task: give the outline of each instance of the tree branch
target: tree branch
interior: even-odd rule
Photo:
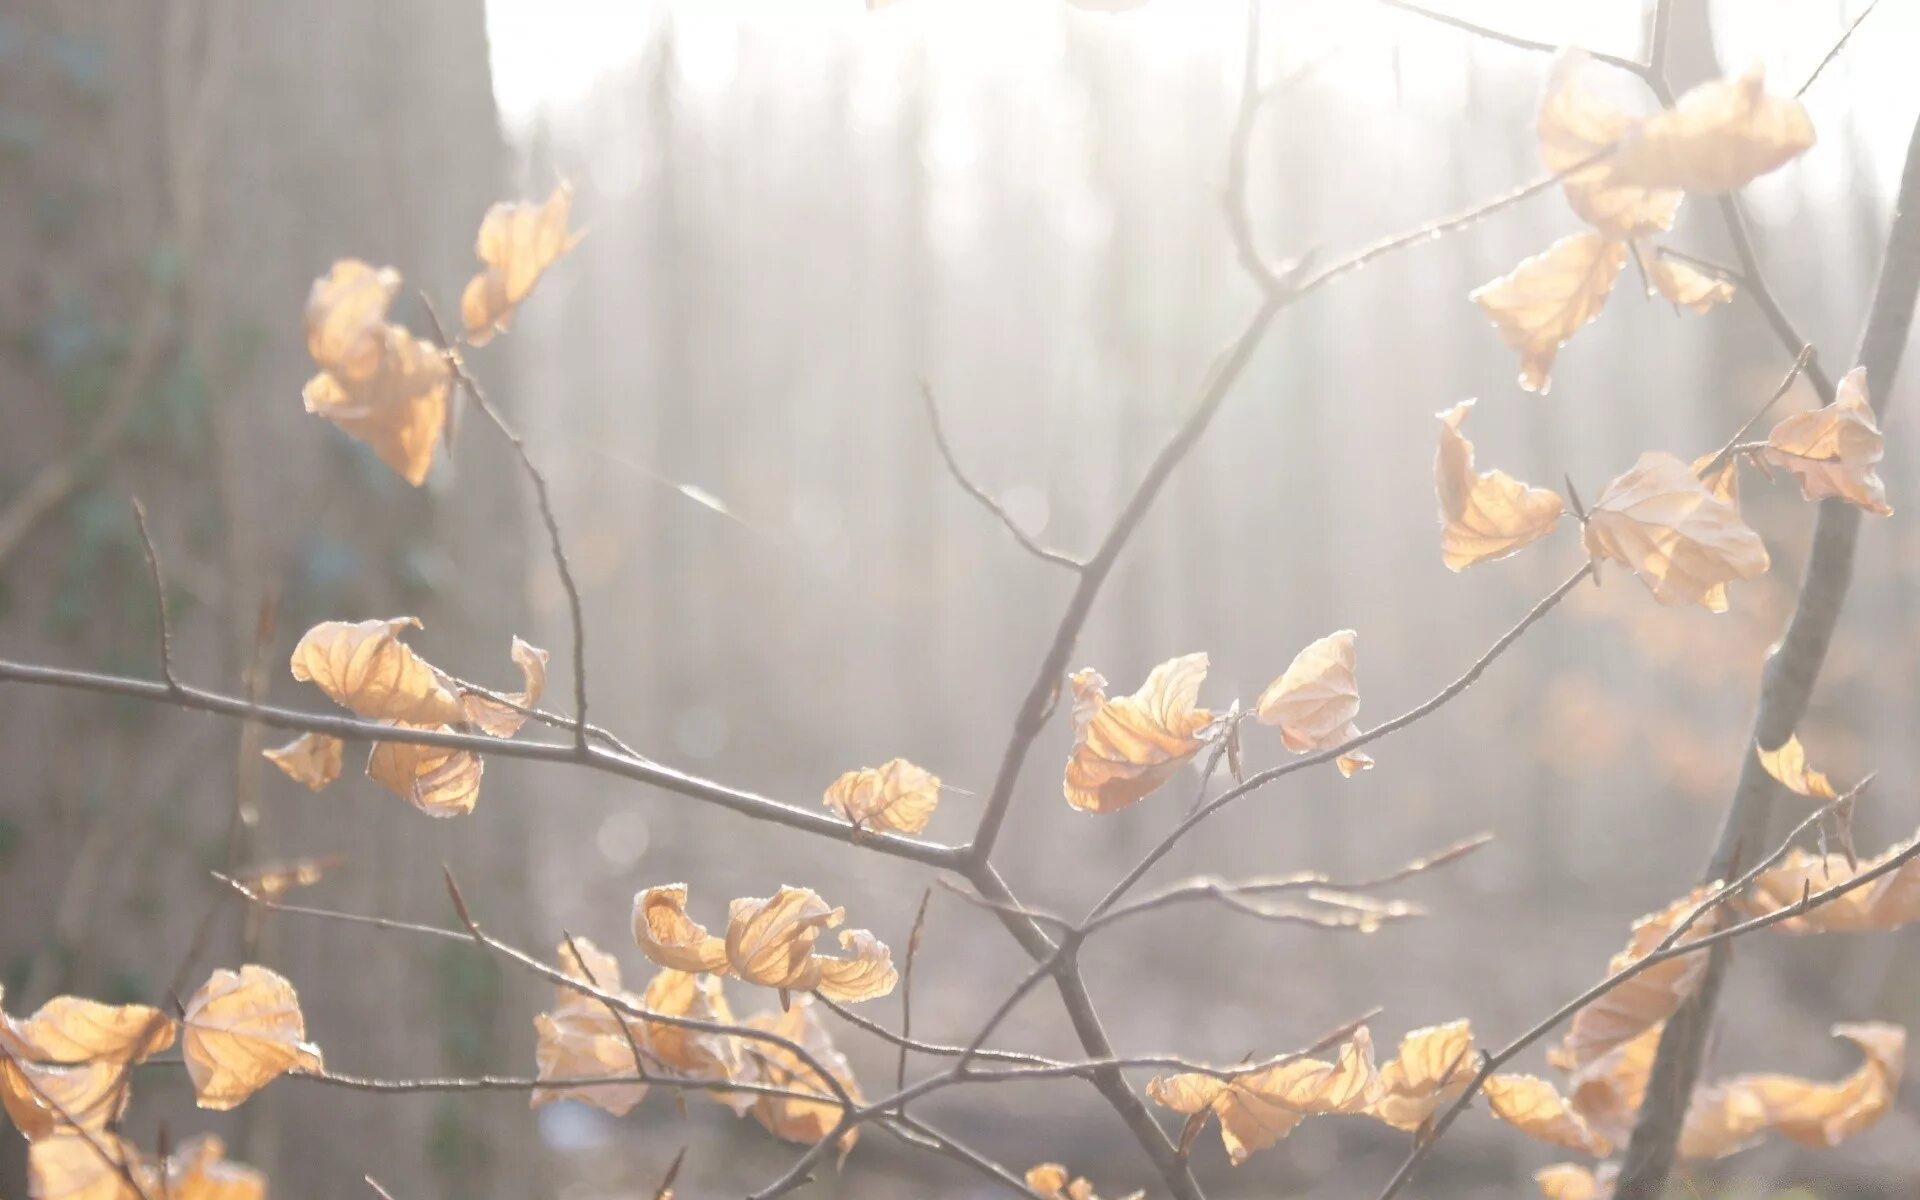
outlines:
[[[959,463],[945,432],[935,395],[929,382],[923,378],[919,384],[930,429],[941,457],[949,472],[961,489],[995,516],[1023,549],[1043,561],[1075,571],[1083,570],[1083,564],[1072,556],[1043,545],[1026,532],[994,497],[970,478]]]

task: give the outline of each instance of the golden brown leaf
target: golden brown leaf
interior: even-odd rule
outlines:
[[[1633,135],[1641,121],[1581,87],[1578,79],[1591,59],[1582,52],[1565,54],[1556,63],[1536,121],[1541,159],[1550,172],[1565,173],[1561,185],[1569,202],[1579,216],[1610,237],[1621,239],[1640,237],[1670,229],[1684,194],[1678,189],[1637,186],[1617,179],[1610,156],[1588,162]]]
[[[0,1104],[23,1136],[34,1142],[76,1127],[97,1132],[119,1119],[131,1095],[124,1063],[104,1059],[63,1066],[34,1062],[27,1053],[11,1048],[11,1055],[0,1055]]]
[[[1872,1022],[1835,1025],[1833,1035],[1853,1041],[1865,1055],[1862,1065],[1839,1083],[1822,1083],[1788,1075],[1759,1074],[1736,1077],[1695,1091],[1680,1146],[1684,1158],[1719,1158],[1749,1145],[1759,1134],[1772,1130],[1799,1143],[1818,1148],[1831,1148],[1878,1122],[1896,1098],[1904,1067],[1906,1032],[1899,1026]]]
[[[1738,510],[1738,455],[1728,454],[1723,458],[1716,452],[1710,452],[1691,462],[1689,469],[1716,498]],[[1720,460],[1716,467],[1715,458]]]
[[[254,895],[267,900],[277,900],[295,888],[315,885],[346,861],[343,855],[328,855],[268,863],[237,873],[233,879]]]
[[[1537,1139],[1599,1156],[1609,1153],[1611,1144],[1570,1107],[1551,1083],[1530,1075],[1496,1075],[1486,1080],[1481,1087],[1493,1115]]]
[[[1398,1129],[1415,1131],[1428,1121],[1436,1109],[1458,1097],[1478,1069],[1472,1053],[1473,1040],[1469,1022],[1462,1020],[1412,1031],[1403,1037],[1396,1058],[1379,1067],[1380,1094],[1369,1114]]]
[[[1727,611],[1727,583],[1756,577],[1768,570],[1769,558],[1761,538],[1742,521],[1738,509],[1709,490],[1686,464],[1669,454],[1646,451],[1631,470],[1610,482],[1590,510],[1585,530],[1585,546],[1595,558],[1612,559],[1633,570],[1661,604],[1699,603],[1715,613]]]
[[[367,443],[385,464],[417,488],[424,482],[446,423],[453,373],[441,349],[397,326],[387,325],[378,330],[378,367],[364,378],[346,378],[323,370],[312,377],[302,389],[305,410],[331,421],[346,434]]]
[[[1091,1181],[1080,1177],[1072,1177],[1063,1165],[1056,1163],[1041,1163],[1029,1169],[1024,1177],[1027,1188],[1048,1200],[1099,1200]],[[1143,1200],[1144,1192],[1137,1192],[1126,1200]]]
[[[455,724],[465,719],[465,711],[442,674],[398,639],[401,630],[422,627],[415,617],[347,623],[330,621],[314,626],[299,640],[290,659],[293,678],[314,683],[331,699],[365,719],[405,722],[417,726]]]
[[[1566,236],[1540,254],[1524,260],[1509,273],[1473,290],[1468,296],[1484,310],[1521,359],[1520,385],[1524,390],[1544,394],[1550,386],[1550,373],[1559,348],[1602,310],[1627,256],[1625,244],[1591,232]]]
[[[845,910],[830,906],[811,889],[782,886],[772,898],[739,898],[731,902],[725,942],[728,963],[733,973],[745,981],[785,991],[809,991],[822,984],[822,970],[813,953],[820,931],[841,925]]]
[[[821,1098],[755,1095],[754,1117],[778,1138],[812,1145],[826,1137],[838,1123],[843,1112],[827,1081],[794,1053],[770,1042],[749,1041],[748,1052],[757,1066],[753,1076],[768,1086],[817,1095]],[[800,996],[785,1011],[757,1015],[746,1022],[750,1027],[773,1033],[798,1044],[835,1079],[856,1104],[864,1101],[847,1059],[836,1049],[809,996]],[[854,1145],[859,1130],[850,1129],[839,1142],[843,1156]]]
[[[537,1077],[542,1080],[618,1077],[628,1078],[645,1073],[645,1058],[636,1063],[635,1045],[643,1056],[650,1052],[649,1029],[643,1022],[618,1016],[603,1002],[574,988],[556,984],[553,1009],[535,1015]],[[640,999],[622,991],[618,962],[584,937],[561,942],[557,954],[566,975],[638,1006]],[[618,1116],[626,1114],[646,1096],[646,1084],[628,1082],[539,1089],[530,1094],[530,1105],[535,1108],[562,1099],[576,1099]]]
[[[1673,304],[1704,315],[1717,304],[1731,303],[1735,293],[1734,285],[1730,281],[1710,275],[1684,262],[1664,256],[1652,245],[1642,245],[1641,260],[1645,266],[1651,294],[1656,294]]]
[[[863,828],[917,834],[925,829],[939,801],[940,779],[903,758],[894,758],[877,768],[865,768],[844,773],[827,789],[822,803],[850,823]]]
[[[1196,707],[1198,691],[1209,669],[1208,655],[1201,653],[1174,658],[1155,667],[1137,693],[1111,700],[1105,696],[1106,681],[1095,671],[1083,670],[1073,674],[1075,745],[1065,771],[1064,795],[1075,809],[1103,813],[1124,809],[1165,784],[1203,745],[1202,731],[1214,720],[1211,711]]]
[[[1336,1062],[1304,1058],[1227,1079],[1197,1073],[1153,1078],[1146,1087],[1148,1098],[1175,1111],[1190,1114],[1211,1113],[1220,1123],[1222,1142],[1234,1166],[1284,1137],[1308,1115],[1366,1112],[1378,1100],[1380,1083],[1374,1066],[1371,1039],[1364,1026],[1343,1046]]]
[[[705,927],[693,921],[686,913],[687,884],[678,883],[647,888],[635,896],[631,927],[636,941],[648,959],[660,966],[687,972],[725,972],[728,968],[726,943],[721,937],[709,935]]]
[[[290,1070],[319,1071],[324,1067],[320,1050],[305,1041],[305,1026],[294,988],[286,979],[266,968],[248,963],[238,972],[220,969],[186,1002],[182,1048],[200,1107],[219,1110],[234,1108],[277,1076]]]
[[[1838,796],[1826,775],[1810,768],[1803,748],[1796,736],[1790,736],[1784,744],[1771,751],[1756,745],[1756,758],[1767,773],[1790,790],[1802,796],[1832,801]]]
[[[1443,560],[1449,569],[1457,572],[1474,564],[1501,559],[1554,530],[1564,506],[1559,493],[1529,486],[1500,471],[1475,472],[1473,445],[1459,430],[1475,402],[1469,399],[1438,415],[1440,425],[1435,464],[1436,489],[1440,506]]]
[[[0,1042],[18,1055],[41,1062],[75,1064],[98,1060],[114,1063],[140,1062],[173,1044],[177,1032],[174,1021],[159,1010],[143,1005],[110,1005],[79,997],[62,995],[49,1000],[27,1019],[19,1020],[0,1012]]]
[[[484,774],[484,760],[472,751],[402,742],[382,741],[373,745],[366,772],[371,779],[430,816],[448,818],[473,812]],[[394,727],[453,732],[452,727],[389,722]]]
[[[290,778],[313,791],[320,791],[339,777],[343,763],[343,741],[332,736],[313,733],[306,733],[281,746],[262,750],[262,755]]]
[[[1786,933],[1891,931],[1920,918],[1920,858],[1915,859],[1804,913],[1781,920],[1771,928]],[[1754,880],[1749,896],[1740,902],[1742,909],[1751,915],[1761,915],[1796,905],[1804,896],[1844,884],[1859,874],[1874,870],[1913,846],[1912,837],[1853,867],[1843,854],[1813,855],[1797,849]]]
[[[649,1049],[659,1063],[685,1077],[738,1080],[745,1062],[738,1038],[651,1021],[645,1023]],[[723,992],[721,978],[712,974],[692,974],[663,967],[650,982],[642,998],[642,1005],[648,1012],[731,1025],[735,1018]],[[720,1092],[714,1097],[740,1114],[752,1106],[754,1098],[750,1093]]]
[[[28,1189],[33,1200],[149,1200],[129,1181],[121,1166],[129,1168],[137,1179],[151,1170],[145,1168],[135,1145],[111,1133],[96,1133],[91,1137],[70,1133],[36,1142],[28,1151]]]
[[[1874,469],[1883,456],[1884,442],[1867,396],[1864,367],[1854,367],[1838,383],[1834,403],[1815,411],[1788,416],[1771,430],[1762,453],[1766,462],[1785,468],[1798,478],[1805,498],[1811,500],[1834,496],[1876,515],[1891,515],[1883,483]]]
[[[266,1200],[266,1179],[260,1172],[243,1164],[226,1160],[224,1142],[218,1137],[210,1134],[193,1137],[182,1143],[163,1165],[164,1182],[160,1187],[148,1189],[170,1200]]]
[[[1798,100],[1767,95],[1763,73],[1757,65],[1738,78],[1707,81],[1682,94],[1673,108],[1649,118],[1616,157],[1612,173],[1623,182],[1709,194],[1728,193],[1781,166],[1812,146],[1816,138],[1810,119]]]
[[[1598,1133],[1619,1145],[1628,1140],[1642,1102],[1665,1023],[1655,1023],[1574,1072],[1568,1084],[1568,1102]]]
[[[561,182],[544,203],[498,202],[485,213],[477,237],[476,254],[485,266],[467,285],[461,297],[461,311],[468,341],[475,346],[485,345],[498,332],[505,331],[516,306],[530,293],[546,268],[576,245],[584,233],[567,231],[572,197],[572,186]]]
[[[1617,1169],[1612,1163],[1604,1164],[1597,1170],[1576,1164],[1564,1163],[1552,1165],[1536,1172],[1534,1178],[1545,1200],[1611,1200]]]
[[[1705,969],[1706,955],[1689,953],[1664,960],[1621,983],[1577,1011],[1563,1042],[1550,1053],[1548,1059],[1563,1070],[1578,1071],[1665,1019],[1698,988]],[[1714,891],[1702,886],[1660,911],[1642,917],[1633,923],[1628,946],[1609,960],[1607,975],[1618,974],[1649,954]],[[1683,945],[1709,933],[1717,926],[1722,911],[1716,908],[1695,921],[1676,944]]]
[[[536,707],[544,691],[550,652],[534,646],[515,635],[509,655],[522,674],[522,690],[516,693],[503,693],[506,704],[476,692],[462,691],[461,699],[468,721],[480,730],[493,736],[505,738],[515,736],[528,717],[521,710]]]
[[[1328,750],[1343,744],[1360,735],[1354,720],[1360,705],[1355,675],[1357,633],[1343,629],[1313,642],[1298,653],[1285,672],[1265,689],[1257,703],[1255,716],[1261,723],[1280,728],[1284,745],[1295,753]],[[1357,752],[1337,758],[1336,763],[1344,777],[1374,765],[1371,757]]]
[[[377,268],[357,259],[336,260],[327,275],[316,279],[310,290],[305,312],[307,344],[310,356],[322,370],[348,380],[363,380],[379,370],[383,348],[382,333],[390,304],[402,281],[399,273],[391,268]]]

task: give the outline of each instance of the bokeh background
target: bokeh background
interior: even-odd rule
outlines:
[[[503,684],[512,633],[556,650],[554,695],[567,695],[565,603],[500,440],[473,421],[417,492],[299,406],[305,288],[337,256],[391,263],[450,307],[486,205],[573,180],[588,240],[549,274],[510,335],[472,358],[552,479],[586,602],[595,715],[656,759],[808,806],[840,771],[902,754],[955,784],[929,834],[963,841],[1071,579],[1023,554],[940,468],[915,381],[934,386],[960,459],[1045,541],[1090,549],[1257,295],[1234,263],[1221,206],[1245,25],[1240,4],[1161,0],[1119,16],[1038,0],[773,3],[358,0],[322,5],[17,2],[0,25],[0,654],[148,675],[156,628],[127,497],[145,500],[173,586],[180,660],[194,682],[320,707],[285,675],[285,653],[311,621],[419,613],[431,660]],[[1377,747],[1371,773],[1297,775],[1204,825],[1153,876],[1380,870],[1482,829],[1495,846],[1405,890],[1433,915],[1365,937],[1310,933],[1193,906],[1123,925],[1084,955],[1091,987],[1119,1047],[1218,1059],[1285,1050],[1376,1004],[1376,1039],[1461,1015],[1502,1041],[1599,976],[1632,920],[1690,886],[1736,777],[1762,658],[1790,606],[1813,515],[1790,486],[1749,476],[1743,503],[1775,559],[1724,616],[1661,607],[1620,572],[1578,593],[1455,704]],[[596,776],[496,762],[472,818],[435,823],[353,775],[316,797],[260,765],[262,735],[214,718],[12,686],[0,728],[0,966],[10,1012],[64,991],[153,1002],[212,916],[198,973],[251,958],[289,975],[334,1069],[392,1076],[528,1072],[543,988],[465,950],[335,924],[243,921],[204,872],[227,862],[339,853],[346,864],[302,899],[336,909],[448,923],[438,864],[454,865],[483,921],[537,949],[572,929],[644,966],[624,928],[638,886],[688,879],[701,914],[788,882],[810,885],[900,947],[928,873]],[[1438,690],[1580,560],[1570,528],[1514,560],[1453,576],[1435,549],[1431,414],[1471,395],[1481,464],[1591,494],[1649,447],[1691,456],[1718,445],[1770,391],[1790,360],[1746,302],[1700,317],[1639,299],[1632,276],[1562,354],[1549,396],[1519,392],[1513,358],[1465,295],[1577,223],[1551,190],[1458,235],[1389,256],[1283,315],[1210,431],[1141,526],[1074,655],[1127,690],[1172,654],[1211,652],[1206,703],[1250,702],[1304,643],[1340,627],[1358,630],[1364,725]],[[1341,254],[1534,179],[1532,113],[1550,61],[1358,0],[1268,0],[1262,64],[1282,87],[1251,142],[1251,212],[1268,255]],[[195,1113],[183,1079],[142,1077],[131,1132],[219,1130],[287,1196],[363,1196],[368,1172],[400,1197],[641,1196],[686,1143],[686,1195],[738,1195],[777,1174],[792,1152],[714,1106],[653,1097],[627,1120],[514,1095],[369,1097],[285,1081],[233,1116]],[[1777,292],[1835,374],[1851,360],[1910,123],[1920,22],[1908,0],[1888,0],[1807,95],[1819,145],[1749,191],[1763,259]],[[1886,421],[1890,520],[1868,520],[1849,607],[1801,738],[1836,777],[1881,773],[1859,833],[1875,849],[1915,827],[1919,447],[1909,369]],[[1912,933],[1744,944],[1708,1068],[1838,1075],[1853,1063],[1825,1032],[1838,1019],[1920,1020]],[[1077,912],[1177,820],[1193,781],[1105,819],[1069,811],[1055,783],[1071,734],[1062,713],[1029,762],[998,861],[1025,900]],[[1152,1177],[1109,1109],[1082,1084],[948,1092],[923,1112],[1014,1166],[1059,1158],[1121,1195]],[[1920,1120],[1912,1096],[1840,1153],[1768,1146],[1700,1172],[1677,1195],[1868,1199],[1920,1189]],[[1804,78],[1862,4],[1677,3],[1675,70],[1683,83],[1760,60],[1782,86]],[[1370,1196],[1406,1149],[1383,1126],[1325,1120],[1232,1172],[1209,1133],[1195,1167],[1220,1196]],[[991,918],[936,890],[915,982],[915,1032],[964,1038],[1026,966]],[[1522,1195],[1553,1152],[1477,1116],[1434,1155],[1423,1196]],[[1640,54],[1642,3],[1448,2],[1446,10],[1528,36]],[[810,1196],[984,1195],[980,1181],[873,1136]],[[1006,1045],[1073,1054],[1059,1006],[1043,991],[1017,1010]],[[1671,242],[1712,258],[1729,256],[1714,212],[1690,203]],[[841,1030],[863,1078],[891,1078],[891,1050]],[[22,1195],[19,1141],[4,1138],[0,1195]],[[1285,753],[1254,735],[1254,766]]]

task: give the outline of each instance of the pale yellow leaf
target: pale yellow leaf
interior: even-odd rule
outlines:
[[[1578,51],[1564,54],[1556,61],[1536,122],[1541,159],[1550,172],[1565,173],[1561,187],[1575,212],[1606,235],[1620,239],[1640,237],[1670,229],[1684,194],[1680,189],[1642,187],[1617,179],[1608,151],[1636,133],[1641,119],[1618,108],[1580,85],[1591,58]]]
[[[1742,1148],[1760,1134],[1771,1130],[1803,1145],[1830,1149],[1878,1122],[1895,1101],[1904,1069],[1906,1033],[1903,1028],[1882,1022],[1835,1025],[1833,1035],[1853,1041],[1866,1056],[1860,1067],[1838,1083],[1823,1083],[1789,1075],[1758,1074],[1735,1077],[1695,1091],[1681,1145],[1683,1157],[1716,1158]]]
[[[60,1065],[33,1062],[29,1055],[15,1049],[10,1056],[0,1056],[0,1104],[23,1136],[33,1142],[76,1127],[98,1132],[120,1118],[131,1095],[124,1063],[106,1060]]]
[[[1665,1019],[1698,989],[1708,957],[1703,954],[1686,954],[1663,960],[1619,984],[1577,1011],[1563,1041],[1548,1057],[1556,1066],[1576,1072]],[[1702,886],[1660,911],[1641,917],[1633,925],[1628,945],[1609,961],[1607,975],[1617,974],[1654,951],[1714,890]],[[1675,944],[1684,945],[1715,930],[1724,910],[1716,908],[1700,917]]]
[[[636,1073],[634,1053],[624,1033],[593,1028],[589,1023],[568,1020],[553,1012],[535,1014],[537,1077],[542,1080],[581,1079],[600,1077],[632,1078]],[[579,1100],[617,1116],[629,1112],[646,1096],[646,1083],[626,1082],[537,1089],[531,1093],[530,1106],[537,1107],[563,1099]]]
[[[533,646],[515,635],[511,643],[510,657],[522,674],[522,689],[516,693],[501,693],[507,704],[473,691],[462,691],[461,699],[468,721],[481,731],[497,737],[513,737],[528,718],[521,710],[537,707],[545,688],[549,651]]]
[[[1783,919],[1770,928],[1786,933],[1894,931],[1920,918],[1920,858],[1916,858],[1805,913]],[[1912,847],[1915,838],[1908,838],[1854,868],[1843,854],[1813,855],[1797,849],[1755,879],[1748,896],[1741,901],[1741,908],[1751,915],[1761,915],[1796,905],[1803,896],[1836,887],[1863,873],[1875,870]]]
[[[1534,1178],[1544,1200],[1611,1200],[1617,1169],[1613,1164],[1603,1164],[1598,1170],[1577,1164],[1563,1163],[1546,1167],[1535,1173]]]
[[[313,791],[320,791],[338,778],[343,766],[343,742],[338,738],[322,734],[306,733],[281,746],[262,750],[262,755],[290,778]]]
[[[307,345],[311,357],[322,370],[349,384],[361,382],[380,372],[384,350],[384,334],[389,306],[401,283],[400,274],[391,268],[376,268],[360,260],[346,259],[334,262],[328,274],[315,280],[310,290],[305,313]]]
[[[1521,360],[1520,386],[1529,392],[1546,393],[1550,384],[1550,371],[1561,346],[1602,311],[1627,256],[1626,245],[1597,232],[1566,236],[1540,254],[1524,260],[1509,273],[1472,291],[1469,297],[1485,311]]]
[[[286,979],[266,968],[248,963],[237,972],[220,968],[186,1003],[182,1049],[200,1107],[219,1110],[234,1108],[277,1076],[291,1070],[320,1071],[324,1067],[320,1050],[305,1041],[305,1026],[294,988]]]
[[[840,930],[839,940],[843,948],[850,952],[846,957],[817,956],[815,960],[819,971],[818,991],[827,998],[843,1003],[859,1002],[885,996],[894,989],[898,976],[892,964],[890,949],[865,929]]]
[[[754,1077],[768,1086],[817,1095],[820,1099],[758,1095],[752,1110],[757,1120],[778,1138],[812,1145],[826,1137],[837,1125],[843,1112],[827,1081],[790,1050],[765,1041],[747,1041],[747,1052],[758,1066]],[[856,1104],[864,1101],[848,1062],[834,1045],[809,996],[796,997],[787,1011],[761,1014],[747,1020],[750,1027],[782,1036],[802,1047],[835,1080]],[[860,1130],[850,1129],[840,1141],[842,1155],[853,1146]]]
[[[367,776],[427,815],[443,818],[465,815],[474,810],[484,773],[484,760],[472,751],[394,741],[376,742],[368,759]],[[389,722],[394,727],[453,732],[452,727]]]
[[[1640,258],[1645,267],[1651,294],[1655,294],[1678,306],[1703,314],[1709,311],[1717,304],[1731,303],[1735,293],[1734,285],[1730,281],[1710,275],[1684,262],[1664,256],[1650,244],[1643,244]]]
[[[709,935],[705,927],[693,921],[686,912],[687,884],[677,883],[647,888],[636,895],[632,915],[632,929],[636,942],[648,959],[660,966],[687,972],[724,972],[728,969],[726,945],[722,938]]]
[[[1360,703],[1355,675],[1357,633],[1343,629],[1313,642],[1298,653],[1285,672],[1265,689],[1257,703],[1255,716],[1261,723],[1279,728],[1286,748],[1296,753],[1328,750],[1344,744],[1360,734],[1354,722]],[[1336,764],[1345,777],[1373,765],[1372,758],[1358,752],[1337,758]]]
[[[379,328],[377,367],[363,378],[345,378],[324,370],[310,378],[301,395],[306,411],[331,421],[343,432],[366,443],[386,465],[417,488],[424,482],[446,425],[453,372],[440,348],[395,325]]]
[[[477,346],[486,344],[497,333],[505,330],[516,306],[530,293],[546,268],[577,244],[584,233],[567,231],[573,191],[568,183],[559,184],[544,203],[500,202],[489,208],[480,225],[475,253],[485,266],[463,289],[461,311],[468,341]]]
[[[1439,441],[1435,459],[1435,477],[1441,517],[1443,561],[1453,572],[1483,562],[1501,559],[1552,531],[1565,508],[1558,492],[1529,486],[1500,471],[1475,472],[1473,444],[1461,434],[1460,427],[1475,403],[1468,399],[1438,415]]]
[[[1708,489],[1687,465],[1667,453],[1646,451],[1631,470],[1610,482],[1589,510],[1584,544],[1594,558],[1615,560],[1633,570],[1661,604],[1699,603],[1713,612],[1726,612],[1728,582],[1755,578],[1767,570],[1770,562],[1763,541],[1742,519],[1737,508]]]
[[[864,768],[842,774],[827,790],[822,803],[852,824],[868,829],[914,834],[924,831],[939,801],[940,779],[904,759],[895,758],[876,768]]]
[[[1208,655],[1201,653],[1174,658],[1155,667],[1136,694],[1115,699],[1105,697],[1105,680],[1089,669],[1072,675],[1076,742],[1065,771],[1064,795],[1075,809],[1106,814],[1129,806],[1166,783],[1203,745],[1202,731],[1214,720],[1211,711],[1197,707],[1198,691],[1208,671]]]
[[[1380,1083],[1374,1065],[1370,1035],[1364,1026],[1345,1044],[1335,1062],[1304,1058],[1227,1079],[1197,1073],[1153,1078],[1146,1087],[1147,1097],[1166,1107],[1185,1114],[1211,1113],[1220,1123],[1222,1142],[1233,1165],[1240,1165],[1252,1154],[1277,1142],[1309,1115],[1367,1112],[1379,1099]]]
[[[1657,1022],[1573,1072],[1567,1087],[1568,1103],[1600,1134],[1619,1145],[1628,1140],[1644,1095],[1665,1025]]]
[[[1568,1105],[1551,1083],[1530,1075],[1496,1075],[1483,1082],[1482,1089],[1492,1114],[1536,1139],[1599,1156],[1607,1154],[1611,1148],[1609,1141],[1590,1127],[1581,1116]]]
[[[96,1133],[91,1137],[70,1133],[36,1142],[28,1149],[28,1195],[35,1200],[151,1200],[127,1179],[129,1169],[136,1180],[149,1173],[135,1145],[111,1133]]]
[[[1840,380],[1833,403],[1816,411],[1788,416],[1770,431],[1763,454],[1765,461],[1788,470],[1798,478],[1805,498],[1812,500],[1835,496],[1876,515],[1889,516],[1892,511],[1875,468],[1884,454],[1884,442],[1867,396],[1864,367],[1855,367]]]
[[[1815,132],[1804,108],[1797,99],[1772,96],[1765,91],[1763,73],[1757,65],[1738,78],[1707,81],[1687,91],[1671,109],[1649,118],[1616,156],[1613,174],[1623,182],[1709,194],[1728,193],[1792,160],[1815,143]]]
[[[733,974],[748,982],[785,991],[810,991],[822,984],[822,967],[813,954],[820,931],[841,925],[845,910],[830,906],[811,889],[782,886],[772,898],[739,898],[731,901],[725,943],[727,960]]]
[[[684,1076],[696,1078],[739,1080],[745,1061],[739,1038],[651,1021],[645,1023],[651,1052],[660,1064]],[[734,1016],[723,991],[721,978],[713,974],[692,974],[664,967],[650,982],[642,998],[642,1006],[649,1012],[727,1025],[734,1024]],[[715,1092],[713,1097],[742,1114],[753,1106],[754,1096],[746,1092]]]
[[[1767,773],[1790,790],[1800,795],[1830,801],[1838,797],[1826,774],[1810,769],[1803,747],[1796,736],[1790,736],[1785,743],[1773,750],[1755,746],[1757,759]]]
[[[174,1021],[160,1010],[144,1005],[111,1005],[65,994],[50,999],[30,1017],[20,1021],[0,1012],[0,1041],[16,1054],[41,1062],[75,1064],[98,1060],[121,1063],[140,1062],[173,1044],[177,1033]]]
[[[1403,1037],[1396,1057],[1379,1068],[1380,1095],[1368,1112],[1383,1122],[1403,1130],[1415,1131],[1427,1122],[1439,1107],[1457,1098],[1479,1068],[1472,1051],[1473,1039],[1469,1022],[1462,1020],[1412,1031]]]
[[[366,719],[404,722],[418,726],[460,723],[466,718],[464,710],[442,674],[398,639],[402,629],[422,627],[415,617],[404,617],[353,623],[328,621],[312,627],[298,642],[290,659],[293,678],[314,683],[331,699]]]

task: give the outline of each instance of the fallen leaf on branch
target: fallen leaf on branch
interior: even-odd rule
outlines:
[[[334,701],[365,719],[404,722],[416,726],[457,724],[465,719],[465,710],[443,674],[398,639],[402,629],[423,627],[416,617],[350,622],[328,621],[314,626],[298,641],[290,659],[293,678],[313,683]]]
[[[1475,472],[1473,444],[1459,430],[1475,401],[1466,400],[1439,415],[1439,441],[1435,459],[1435,476],[1441,516],[1443,561],[1452,571],[1505,557],[1552,531],[1565,508],[1558,492],[1529,486],[1500,471]]]

